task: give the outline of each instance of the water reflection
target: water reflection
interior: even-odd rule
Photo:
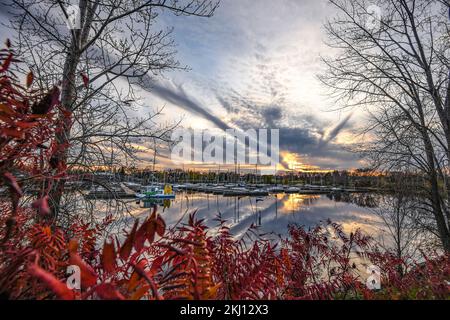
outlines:
[[[298,212],[302,209],[306,210],[307,208],[312,206],[320,200],[321,196],[317,195],[307,195],[293,194],[288,195],[279,195],[275,197],[280,198],[282,205],[281,212],[286,214]]]
[[[285,236],[287,235],[288,225],[294,223],[307,227],[311,227],[329,219],[343,225],[344,229],[349,232],[359,228],[375,237],[382,235],[384,229],[382,221],[371,209],[377,202],[377,196],[364,194],[352,195],[300,195],[296,194],[286,195],[282,194],[265,197],[225,197],[218,195],[185,192],[177,194],[177,198],[172,201],[148,202],[139,204],[130,203],[130,213],[132,217],[139,217],[143,215],[147,215],[155,203],[158,207],[158,211],[162,214],[168,225],[175,224],[192,212],[197,210],[197,217],[204,220],[207,225],[212,228],[217,226],[217,216],[229,222],[232,232],[238,237],[244,234],[252,224],[260,226],[262,232]]]
[[[331,193],[326,196],[331,200],[337,202],[341,202],[352,203],[357,205],[361,207],[374,208],[378,207],[381,200],[385,197],[384,195],[368,193]]]
[[[175,200],[162,200],[155,202],[137,202],[133,200],[116,201],[101,200],[89,202],[89,208],[85,206],[87,202],[78,197],[72,204],[78,208],[78,212],[99,222],[108,214],[114,215],[114,222],[106,231],[105,237],[114,233],[121,238],[132,226],[137,218],[147,218],[155,204],[170,228],[186,220],[190,213],[197,211],[197,218],[203,220],[213,233],[216,229],[218,217],[228,222],[232,233],[238,238],[244,235],[252,225],[259,226],[261,233],[269,233],[283,237],[288,236],[288,225],[295,224],[309,228],[329,220],[340,224],[346,233],[354,232],[357,228],[376,239],[382,247],[392,249],[402,255],[413,255],[416,250],[435,244],[436,238],[430,231],[434,227],[432,219],[423,210],[424,199],[398,194],[389,195],[375,194],[351,194],[339,193],[320,195],[279,194],[266,197],[226,197],[219,195],[186,192],[178,193]]]

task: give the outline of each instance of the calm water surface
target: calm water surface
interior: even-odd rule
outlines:
[[[373,209],[376,205],[376,195],[360,194],[340,196],[318,195],[300,195],[296,194],[290,195],[280,194],[261,198],[251,197],[227,197],[197,193],[177,193],[177,198],[173,201],[158,204],[158,211],[164,218],[167,224],[172,226],[181,220],[186,219],[190,213],[197,211],[196,217],[204,220],[209,227],[216,227],[218,214],[229,223],[232,233],[237,237],[242,236],[252,224],[260,226],[261,232],[287,236],[289,224],[297,224],[307,227],[312,227],[329,219],[342,225],[345,231],[349,233],[358,228],[377,239],[386,234],[386,227],[380,217],[375,214]],[[150,212],[150,204],[145,205],[129,202],[129,215],[123,217],[126,221],[130,222],[139,217],[146,217]]]

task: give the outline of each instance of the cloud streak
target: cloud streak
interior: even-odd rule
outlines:
[[[349,121],[353,115],[353,113],[352,113],[347,116],[334,127],[327,135],[325,139],[321,140],[320,147],[324,147],[325,146],[335,139],[344,128],[346,128],[346,127],[349,122]]]
[[[207,120],[212,124],[218,128],[225,131],[225,130],[230,128],[230,126],[218,117],[208,111],[193,99],[194,98],[189,97],[187,93],[178,86],[175,90],[154,81],[150,84],[146,85],[139,84],[141,88],[158,97],[166,101],[191,113],[201,117]],[[149,79],[143,79],[143,83],[150,83],[151,79],[150,77],[145,77]]]

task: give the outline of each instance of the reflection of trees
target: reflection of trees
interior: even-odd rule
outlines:
[[[424,210],[423,205],[424,200],[413,195],[408,194],[405,192],[399,191],[391,195],[383,196],[380,200],[379,207],[373,210],[383,221],[387,228],[388,235],[389,239],[388,244],[383,244],[386,249],[394,252],[397,257],[407,260],[415,257],[419,250],[423,250],[438,238],[438,234],[433,226],[434,222],[429,213]]]
[[[362,193],[349,193],[338,192],[334,193],[327,194],[328,198],[336,202],[342,202],[355,204],[361,207],[374,208],[378,207],[378,204],[382,196],[378,194]]]
[[[381,218],[387,230],[387,237],[382,245],[387,249],[394,252],[396,256],[407,259],[412,258],[421,250],[428,246],[433,245],[438,236],[436,225],[430,214],[430,204],[428,200],[412,193],[402,188],[402,182],[397,180],[396,192],[391,194],[377,194],[331,193],[326,196],[331,200],[337,202],[342,202],[355,204],[361,207],[371,208],[371,211]]]

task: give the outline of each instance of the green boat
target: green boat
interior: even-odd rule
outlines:
[[[161,187],[157,186],[145,186],[141,191],[141,192],[136,194],[137,199],[174,199],[176,195],[172,192],[172,188],[170,186],[166,186],[163,190]]]

